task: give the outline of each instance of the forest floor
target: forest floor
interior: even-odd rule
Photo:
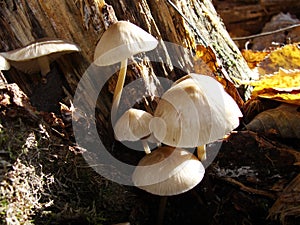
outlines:
[[[55,224],[111,224],[129,221],[132,224],[156,224],[161,197],[147,193],[132,186],[120,185],[101,176],[92,169],[86,162],[83,156],[87,152],[75,143],[70,119],[60,114],[40,112],[31,107],[26,95],[14,84],[10,84],[1,86],[0,116],[1,126],[0,133],[1,153],[1,184],[0,207],[2,212],[0,216],[3,224],[15,224],[19,221],[24,224]],[[243,124],[223,142],[216,158],[208,167],[203,181],[192,190],[176,196],[168,197],[164,217],[164,224],[183,224],[187,225],[204,224],[299,224],[299,190],[300,178],[299,174],[300,146],[299,140],[291,139],[280,139],[275,134],[264,135],[245,130]],[[117,157],[136,162],[141,158],[143,154],[133,154],[120,143],[116,143]],[[208,157],[210,152],[208,147]]]
[[[69,115],[62,113],[40,112],[31,107],[29,100],[25,94],[14,84],[1,84],[0,91],[0,224],[75,225],[110,225],[128,221],[132,225],[152,225],[157,223],[159,212],[161,197],[150,194],[132,186],[122,185],[109,180],[98,174],[85,160],[86,150],[76,144],[72,128],[72,121]],[[176,196],[168,197],[163,220],[165,225],[194,225],[198,224],[213,225],[255,225],[259,224],[270,225],[293,225],[300,224],[300,145],[299,139],[283,138],[271,129],[265,133],[260,133],[247,130],[245,126],[245,121],[241,121],[241,125],[225,140],[213,143],[211,146],[222,144],[217,156],[207,168],[203,181],[190,191]],[[134,154],[120,143],[116,141],[113,155],[119,158],[136,165],[144,154]],[[211,154],[208,147],[208,156]]]

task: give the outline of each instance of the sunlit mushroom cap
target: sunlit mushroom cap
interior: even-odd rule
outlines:
[[[126,59],[136,54],[152,50],[157,46],[158,42],[153,36],[145,31],[139,27],[130,22],[126,21],[118,21],[110,26],[104,33],[101,38],[96,47],[94,54],[94,60],[96,65],[101,66],[105,66],[114,64]]]
[[[47,56],[47,60],[51,63],[52,62],[64,54],[81,51],[77,45],[58,39],[43,38],[24,47],[10,51],[6,52],[1,52],[0,55],[4,57],[11,65],[24,72],[30,74],[36,73],[40,71],[40,67],[39,63],[35,60],[40,57]]]
[[[132,108],[128,110],[119,118],[114,127],[115,136],[117,140],[122,141],[137,141],[150,135],[149,125],[150,119],[151,121],[152,116],[151,114],[145,111],[137,109]]]
[[[9,70],[10,68],[10,64],[9,63],[4,57],[0,55],[0,71],[3,70]]]
[[[212,77],[196,74],[189,74],[174,83],[172,87],[164,93],[154,113],[154,117],[150,122],[150,129],[156,139],[165,144],[178,147],[194,147],[204,145],[223,137],[239,125],[239,117],[243,117],[241,111],[231,96],[226,93],[221,84]]]
[[[194,155],[187,151],[179,148],[175,148],[167,146],[162,146],[143,157],[140,161],[133,174],[132,179],[135,186],[148,192],[156,195],[167,196],[181,194],[195,187],[203,178],[205,170],[202,164]]]

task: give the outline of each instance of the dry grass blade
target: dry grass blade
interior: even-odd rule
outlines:
[[[298,174],[286,187],[283,191],[282,193],[270,209],[269,212],[268,218],[277,219],[279,215],[279,217],[281,222],[284,224],[287,217],[290,216],[295,216],[295,217],[299,216],[300,210],[300,174]]]

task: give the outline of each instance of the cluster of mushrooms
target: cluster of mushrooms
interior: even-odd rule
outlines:
[[[188,191],[197,185],[203,177],[206,170],[199,159],[205,159],[205,145],[223,137],[239,125],[239,119],[243,115],[232,97],[226,93],[221,84],[212,77],[191,73],[177,80],[161,97],[153,114],[139,109],[131,108],[118,118],[114,126],[115,138],[120,141],[142,141],[146,155],[141,159],[132,176],[132,180],[135,186],[153,194],[163,196],[176,195]],[[121,62],[120,70],[113,98],[112,117],[116,116],[126,75],[127,60],[134,55],[143,52],[151,51],[157,47],[158,42],[153,36],[130,22],[124,21],[118,21],[110,26],[103,34],[96,47],[94,55],[94,63],[99,66],[106,66]],[[199,146],[198,158],[183,148],[194,148]],[[151,152],[147,142],[158,143],[158,147]]]
[[[212,77],[191,73],[178,80],[162,95],[153,115],[143,110],[131,108],[120,117],[114,125],[115,138],[120,141],[142,141],[146,155],[141,159],[132,176],[134,185],[146,191],[156,195],[165,196],[180,194],[191,189],[201,181],[206,171],[199,159],[205,160],[205,145],[223,137],[239,125],[239,118],[242,114],[234,100],[226,93],[221,84]],[[150,51],[157,47],[158,42],[153,36],[137,26],[127,21],[117,21],[106,30],[97,45],[94,54],[94,61],[97,66],[108,66],[121,62],[119,75],[113,97],[112,112],[112,117],[116,117],[125,80],[128,59],[139,53]],[[22,48],[7,52],[0,52],[0,70],[9,70],[12,66],[28,74],[41,73],[42,81],[46,82],[46,76],[50,71],[50,63],[64,54],[80,51],[79,47],[74,44],[57,39],[43,39],[28,45]],[[198,146],[198,158],[183,148],[194,148]],[[157,143],[158,147],[152,153],[147,142]]]
[[[153,115],[143,110],[131,108],[120,117],[114,125],[115,138],[120,141],[142,141],[146,155],[140,161],[133,174],[132,178],[134,185],[146,191],[156,195],[165,196],[180,194],[191,189],[201,181],[206,171],[199,159],[205,160],[205,145],[223,137],[239,125],[239,118],[242,114],[234,100],[226,93],[221,84],[212,77],[191,73],[179,79],[162,95]],[[117,21],[106,30],[97,45],[94,54],[94,61],[97,66],[108,66],[121,62],[119,75],[113,97],[112,112],[112,117],[116,117],[125,80],[128,59],[136,54],[153,50],[157,47],[158,42],[153,36],[137,26],[127,21]],[[12,66],[28,74],[41,72],[42,78],[46,83],[46,76],[50,71],[50,63],[64,54],[81,51],[77,45],[57,39],[43,39],[28,45],[22,48],[7,52],[0,52],[0,70],[9,70]],[[183,148],[194,148],[198,146],[198,158]],[[147,142],[156,142],[158,146],[152,153]]]

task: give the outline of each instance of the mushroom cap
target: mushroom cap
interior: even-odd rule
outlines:
[[[151,131],[157,140],[168,145],[178,147],[195,147],[207,144],[223,137],[239,125],[239,117],[242,117],[242,113],[234,100],[226,92],[220,83],[213,78],[208,76],[196,74],[188,74],[173,84],[171,88],[164,93],[154,113],[154,116],[149,125]]]
[[[145,111],[137,109],[132,108],[128,110],[119,118],[114,127],[115,136],[117,140],[122,141],[137,141],[150,135],[149,125],[151,118],[152,120],[152,115],[149,113]]]
[[[204,177],[205,170],[201,162],[191,153],[185,150],[168,146],[162,146],[143,157],[138,164],[132,176],[133,184],[139,188],[156,195],[167,196],[181,194],[195,187]]]
[[[11,51],[5,52],[1,52],[0,55],[6,59],[11,65],[24,72],[30,74],[36,73],[40,71],[40,67],[37,62],[37,58],[46,56],[50,64],[52,62],[64,54],[81,51],[77,45],[59,39],[43,38],[24,47],[16,49]]]
[[[4,57],[0,55],[0,71],[3,70],[9,70],[10,68],[10,64],[9,63]]]
[[[136,54],[152,50],[157,46],[158,42],[153,36],[134,24],[130,22],[126,21],[118,21],[110,26],[103,34],[95,49],[94,56],[94,60],[96,65],[101,66],[105,66],[114,64],[126,59]]]

